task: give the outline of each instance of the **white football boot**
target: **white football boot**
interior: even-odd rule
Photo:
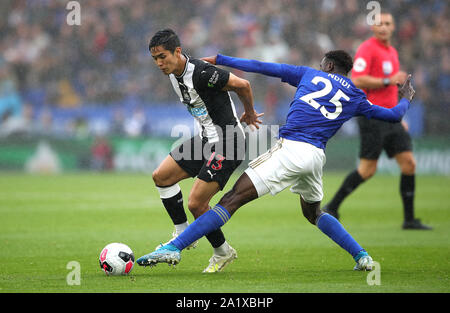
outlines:
[[[368,255],[366,255],[362,257],[357,261],[355,267],[354,265],[354,270],[363,271],[372,271],[373,267],[373,261],[371,257]]]
[[[209,261],[209,265],[203,270],[203,273],[211,273],[220,272],[228,265],[234,261],[237,257],[237,253],[235,249],[233,248],[227,243],[228,249],[226,255],[223,255],[213,254]]]

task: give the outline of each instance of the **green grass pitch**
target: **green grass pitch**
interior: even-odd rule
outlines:
[[[301,213],[298,196],[286,190],[274,197],[268,195],[241,208],[223,229],[228,241],[238,252],[238,259],[222,273],[202,274],[213,251],[204,237],[196,250],[183,251],[181,263],[174,269],[164,264],[151,268],[135,266],[130,276],[108,277],[99,269],[98,257],[102,248],[110,242],[124,242],[133,249],[136,258],[152,250],[158,243],[166,241],[170,236],[173,226],[160,201],[149,174],[67,174],[55,176],[38,176],[2,173],[0,177],[0,292],[99,292],[204,293],[213,292],[238,293],[361,292],[450,292],[450,286],[450,178],[442,176],[417,176],[416,215],[435,228],[431,231],[401,231],[402,215],[401,202],[398,191],[398,176],[377,175],[358,189],[344,204],[341,211],[341,220],[344,226],[380,265],[379,285],[368,285],[366,272],[353,272],[354,262],[350,256],[316,228],[308,223]],[[324,173],[325,203],[337,189],[346,173]],[[66,266],[71,260],[80,263],[80,285],[69,285],[66,278],[72,270]],[[186,205],[192,179],[181,183]],[[225,190],[230,189],[237,176],[233,176]],[[223,193],[212,199],[214,204]]]

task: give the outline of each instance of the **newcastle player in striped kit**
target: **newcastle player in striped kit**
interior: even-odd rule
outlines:
[[[182,193],[178,183],[187,178],[196,177],[188,199],[188,207],[195,219],[209,209],[209,201],[219,191],[223,189],[232,173],[241,163],[245,154],[245,134],[240,122],[244,122],[249,126],[259,128],[261,114],[255,113],[251,87],[249,82],[204,61],[191,58],[182,52],[179,38],[172,29],[164,29],[156,33],[150,40],[149,49],[155,63],[164,74],[168,75],[175,92],[199,126],[199,135],[193,137],[172,150],[153,173],[153,178],[163,204],[175,226],[172,241],[188,226],[187,217],[184,210]],[[219,228],[206,235],[215,251],[204,271],[208,273],[220,271],[237,257],[236,251],[226,242],[223,232]],[[236,92],[244,107],[244,112],[240,119],[236,115],[234,104],[228,91]],[[195,247],[196,241],[188,246]]]

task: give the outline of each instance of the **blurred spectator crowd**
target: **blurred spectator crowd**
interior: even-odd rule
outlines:
[[[179,34],[184,51],[195,58],[220,53],[241,57],[318,67],[321,58],[326,51],[333,49],[344,49],[354,54],[359,44],[372,34],[365,18],[369,12],[366,6],[368,1],[346,0],[155,0],[80,0],[81,25],[68,26],[66,19],[69,12],[65,7],[69,1],[57,0],[5,0],[0,2],[0,133],[4,134],[34,124],[36,132],[86,135],[95,127],[109,133],[135,135],[148,134],[151,128],[146,128],[152,106],[164,104],[169,110],[181,107],[168,81],[154,65],[148,51],[148,39],[159,29],[171,27]],[[450,95],[450,25],[448,0],[400,0],[379,2],[393,13],[397,27],[393,44],[398,49],[402,69],[413,74],[417,94],[414,104],[423,117],[425,134],[437,135],[450,133],[449,113]],[[266,122],[282,123],[294,90],[274,79],[252,74],[238,73],[251,81],[256,102],[266,114]],[[88,107],[101,108],[110,112],[106,125],[91,124],[80,115],[65,119],[65,125],[55,126],[54,110],[81,110]]]

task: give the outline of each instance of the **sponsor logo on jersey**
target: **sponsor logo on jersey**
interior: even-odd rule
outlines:
[[[205,106],[201,106],[199,107],[188,107],[188,110],[192,116],[197,117],[203,116],[207,115],[207,111]]]
[[[214,87],[217,82],[219,78],[219,75],[217,71],[214,71],[214,72],[210,78],[208,82],[208,87]]]

